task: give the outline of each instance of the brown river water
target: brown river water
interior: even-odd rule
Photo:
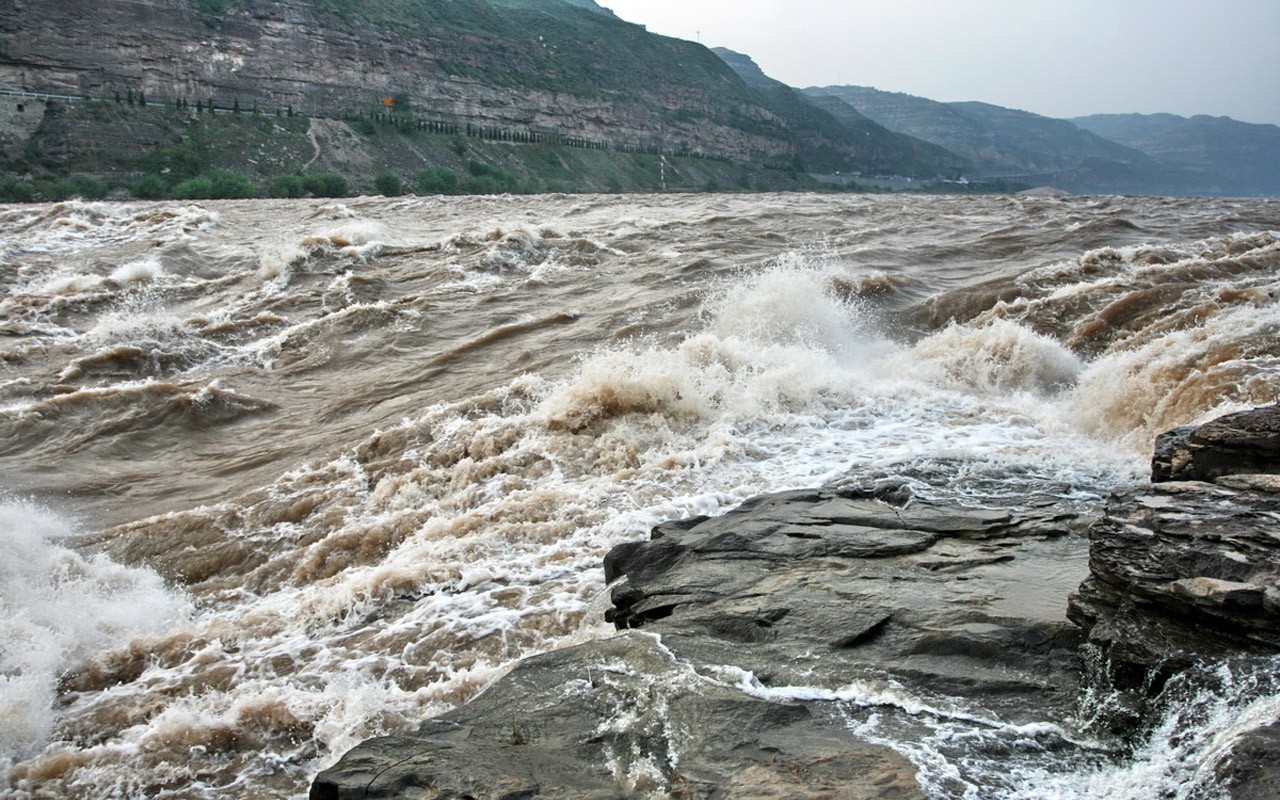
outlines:
[[[955,502],[1048,488],[1085,503],[1144,474],[1153,435],[1167,428],[1280,398],[1280,202],[1262,200],[765,194],[429,198],[0,206],[0,795],[23,797],[287,798],[304,794],[312,776],[366,737],[404,731],[475,696],[521,657],[608,634],[600,558],[613,544],[644,537],[658,521],[724,511],[759,492],[816,485],[843,476],[905,475]],[[1097,790],[1066,763],[1054,797],[1144,797]],[[1062,579],[1079,580],[1077,557]]]

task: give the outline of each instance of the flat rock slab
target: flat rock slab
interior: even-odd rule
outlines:
[[[473,702],[429,723],[413,734],[375,739],[358,746],[313,782],[311,800],[402,798],[564,798],[568,800],[613,800],[619,797],[724,798],[831,798],[835,800],[924,800],[912,764],[892,750],[855,739],[829,703],[777,703],[759,699],[701,675],[662,646],[657,637],[636,632],[527,659]]]
[[[848,690],[862,686],[871,705],[925,702],[964,708],[993,719],[1030,720],[1066,711],[1076,697],[1078,629],[1065,620],[1066,597],[1086,574],[1083,521],[1052,500],[1029,498],[1019,510],[949,507],[914,498],[899,486],[878,490],[817,490],[763,495],[720,517],[685,520],[656,527],[651,540],[618,546],[605,561],[614,603],[609,615],[623,631],[614,638],[526,659],[474,701],[406,735],[374,739],[357,747],[314,781],[311,798],[614,798],[622,796],[710,798],[923,798],[913,765],[893,750],[858,738],[850,729]]]
[[[1018,508],[971,508],[933,503],[895,490],[861,491],[808,490],[761,496],[720,517],[682,521],[656,527],[650,541],[619,546],[606,559],[607,576],[616,579],[609,618],[621,629],[640,627],[660,633],[665,643],[683,658],[702,664],[727,664],[751,671],[767,685],[808,685],[835,688],[868,676],[889,674],[909,686],[936,695],[963,697],[1006,718],[1044,714],[1047,706],[1074,702],[1078,630],[1065,620],[1067,596],[1086,575],[1083,521],[1061,503],[1032,497]]]

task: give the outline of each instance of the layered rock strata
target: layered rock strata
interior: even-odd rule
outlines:
[[[588,20],[574,28],[552,15],[526,15],[507,20],[487,4],[463,3],[439,13],[459,16],[454,24],[409,16],[401,21],[380,20],[378,7],[363,13],[312,0],[257,0],[224,4],[185,0],[131,0],[106,4],[82,0],[47,3],[12,0],[0,22],[0,88],[104,99],[137,94],[152,102],[203,101],[224,109],[260,107],[269,112],[286,107],[308,116],[341,118],[361,112],[385,111],[384,102],[398,103],[427,119],[528,134],[554,134],[622,145],[699,152],[745,160],[784,160],[795,154],[794,138],[777,115],[749,97],[745,86],[708,50],[692,43],[652,36],[639,27],[582,10]],[[590,77],[608,73],[622,49],[640,66],[628,79]]]
[[[1152,483],[1118,492],[1109,497],[1104,516],[1090,529],[1090,576],[1070,600],[1069,616],[1088,632],[1088,645],[1098,672],[1091,679],[1104,702],[1095,710],[1099,723],[1125,733],[1166,711],[1177,697],[1224,680],[1238,684],[1221,688],[1223,694],[1275,695],[1280,638],[1280,438],[1280,407],[1270,406],[1224,416],[1203,425],[1178,428],[1158,437],[1152,463]],[[1245,730],[1222,754],[1216,766],[1217,781],[1232,800],[1252,800],[1280,796],[1280,747],[1279,720],[1265,720],[1260,726]]]

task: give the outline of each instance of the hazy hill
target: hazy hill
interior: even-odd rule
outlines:
[[[612,10],[600,6],[592,0],[563,0],[572,5],[580,7],[609,16],[616,16]]]
[[[1069,120],[1081,128],[1141,151],[1156,159],[1185,166],[1204,174],[1217,194],[1280,196],[1280,126],[1245,123],[1225,117],[1195,116],[1190,118],[1169,114],[1123,114],[1119,115],[1095,115]]]
[[[749,86],[758,91],[772,110],[787,121],[796,132],[807,169],[820,172],[856,171],[870,174],[883,173],[930,178],[937,177],[955,177],[972,167],[968,160],[924,141],[892,131],[861,114],[847,104],[832,98],[813,98],[767,75],[749,56],[724,48],[712,48]]]
[[[859,86],[828,86],[805,89],[811,97],[835,97],[886,128],[914,136],[971,159],[978,177],[998,176],[1033,183],[1048,183],[1076,192],[1115,192],[1194,193],[1205,188],[1198,177],[1177,166],[1164,164],[1139,151],[1081,129],[1067,121],[983,103],[947,103]]]

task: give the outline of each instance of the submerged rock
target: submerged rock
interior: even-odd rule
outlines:
[[[830,703],[766,702],[704,675],[677,658],[652,635],[630,634],[529,658],[473,702],[427,724],[413,734],[369,740],[346,755],[337,766],[318,775],[310,791],[312,800],[347,798],[597,798],[604,800],[625,796],[692,798],[757,798],[822,797],[843,800],[923,800],[912,764],[889,748],[853,740]]]

